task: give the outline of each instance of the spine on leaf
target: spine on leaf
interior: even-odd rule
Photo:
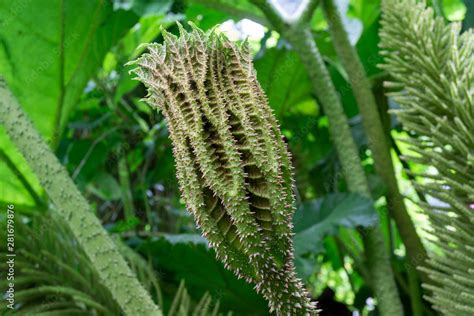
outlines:
[[[460,36],[458,24],[446,25],[442,18],[435,18],[432,9],[426,7],[425,3],[412,0],[397,1],[385,0],[383,4],[383,13],[381,37],[381,44],[385,58],[384,68],[391,74],[392,81],[385,84],[392,90],[391,95],[402,107],[397,113],[398,117],[411,137],[405,140],[415,154],[407,160],[426,166],[428,171],[416,175],[425,180],[417,185],[426,194],[442,203],[420,203],[430,217],[436,239],[435,243],[442,251],[442,255],[432,254],[427,266],[422,269],[428,273],[430,281],[424,285],[430,292],[429,298],[435,309],[446,315],[474,315],[474,239],[472,235],[474,228],[474,65],[474,36],[471,29]]]
[[[179,23],[180,37],[164,32],[164,44],[149,44],[148,52],[134,62],[138,67],[133,71],[148,89],[148,103],[162,111],[166,118],[172,141],[178,179],[183,197],[188,208],[221,261],[238,276],[256,284],[256,288],[269,302],[270,309],[282,315],[316,315],[315,308],[301,282],[295,275],[293,263],[292,227],[291,219],[294,209],[292,173],[289,154],[284,143],[276,120],[255,75],[249,51],[246,43],[237,46],[221,34],[211,31],[205,33],[193,25],[191,32],[185,31]]]

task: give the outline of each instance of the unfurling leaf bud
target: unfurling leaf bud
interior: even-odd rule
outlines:
[[[214,30],[205,33],[192,24],[192,31],[187,33],[179,23],[180,38],[164,31],[164,44],[149,44],[147,53],[134,62],[138,67],[133,71],[148,89],[147,103],[162,110],[167,121],[172,141],[178,179],[183,197],[198,225],[221,261],[238,276],[256,284],[256,289],[268,300],[271,309],[282,315],[316,315],[315,308],[301,282],[295,275],[293,262],[292,225],[291,219],[294,211],[293,184],[290,158],[275,118],[256,77],[247,43],[236,45]]]

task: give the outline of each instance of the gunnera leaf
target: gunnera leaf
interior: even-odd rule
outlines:
[[[277,121],[257,80],[247,44],[236,45],[214,30],[205,33],[193,25],[189,33],[179,23],[180,37],[164,32],[164,44],[149,44],[147,53],[134,62],[138,67],[133,71],[148,89],[147,102],[164,113],[172,141],[178,179],[183,197],[188,208],[221,261],[238,276],[256,284],[256,290],[267,299],[271,310],[276,310],[278,314],[311,315],[317,313],[303,285],[294,272],[291,218],[294,212],[293,181],[289,154],[282,138]]]

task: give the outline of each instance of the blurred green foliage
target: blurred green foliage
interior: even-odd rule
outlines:
[[[391,251],[399,285],[405,295],[407,280],[403,246],[392,223],[387,218],[383,184],[375,174],[353,93],[334,50],[321,13],[317,11],[312,22],[313,34],[342,100],[371,185],[374,201],[347,193],[340,166],[328,133],[327,119],[311,89],[311,85],[302,65],[290,46],[267,26],[262,14],[247,1],[209,0],[98,0],[90,1],[70,0],[0,1],[0,72],[38,129],[47,140],[78,186],[93,205],[97,215],[108,230],[122,239],[151,263],[157,274],[163,293],[165,306],[169,307],[180,282],[184,278],[191,299],[197,301],[207,292],[220,303],[222,312],[231,310],[238,315],[263,315],[267,313],[266,303],[243,280],[238,280],[217,261],[196,227],[180,198],[168,132],[162,116],[140,100],[145,96],[144,87],[132,80],[125,63],[137,57],[143,50],[141,44],[162,40],[161,28],[177,34],[174,21],[191,21],[205,30],[218,24],[236,22],[232,26],[242,37],[263,30],[264,38],[250,41],[255,50],[255,66],[259,80],[279,121],[292,155],[295,168],[297,207],[295,218],[295,241],[297,270],[316,299],[327,285],[336,292],[336,299],[365,315],[375,313],[369,299],[371,293],[364,277],[360,239],[356,227],[373,225],[378,211]],[[381,113],[398,105],[385,98],[381,83],[386,76],[376,65],[382,61],[378,50],[379,0],[338,1],[350,25],[358,25],[361,34],[348,30],[372,84]],[[0,204],[13,203],[24,218],[47,211],[47,198],[24,160],[0,128],[0,148],[4,162],[0,163]],[[447,19],[472,23],[473,9],[459,0],[445,0],[440,3]],[[407,181],[401,181],[403,192],[415,200],[420,198]],[[398,122],[385,116],[387,133],[400,131]],[[244,28],[237,22],[246,17],[262,24]],[[402,165],[396,157],[398,178],[407,178]],[[411,207],[416,222],[426,226],[426,220]],[[400,155],[399,148],[394,146],[394,157]]]

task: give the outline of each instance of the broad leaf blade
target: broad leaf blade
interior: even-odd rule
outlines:
[[[323,240],[325,236],[337,234],[339,227],[355,228],[359,226],[366,227],[371,226],[377,223],[378,217],[373,205],[373,200],[351,193],[334,193],[323,198],[310,201],[303,204],[297,211],[294,218],[294,235],[295,252],[298,256],[310,252],[321,252],[323,249]]]
[[[285,49],[271,48],[266,51],[263,57],[255,61],[255,67],[259,81],[268,96],[269,103],[277,115],[280,119],[293,107],[299,103],[306,100],[311,100],[311,85],[303,66],[296,54]],[[313,108],[317,109],[316,104]]]
[[[51,140],[56,132],[57,139],[67,120],[68,116],[80,97],[87,82],[101,63],[108,50],[137,20],[137,15],[122,10],[114,11],[108,0],[86,1],[75,0],[61,1],[38,0],[27,2],[4,1],[0,2],[0,64],[0,76],[4,77],[13,92],[38,129],[46,139]],[[9,202],[33,205],[32,199],[25,193],[15,175],[2,163],[0,167],[1,198]],[[14,161],[35,190],[40,190],[39,185],[24,161],[6,136],[5,132],[0,129],[0,142],[5,153]]]
[[[215,260],[215,252],[207,246],[205,239],[198,235],[188,235],[166,235],[158,239],[145,241],[138,247],[139,251],[152,258],[156,269],[162,274],[161,284],[170,283],[175,284],[181,280],[185,280],[187,289],[194,300],[198,300],[206,292],[210,293],[213,298],[220,301],[222,310],[232,310],[234,315],[267,315],[267,304],[255,291],[252,286],[241,279],[237,279],[230,271],[225,269],[221,262]]]

